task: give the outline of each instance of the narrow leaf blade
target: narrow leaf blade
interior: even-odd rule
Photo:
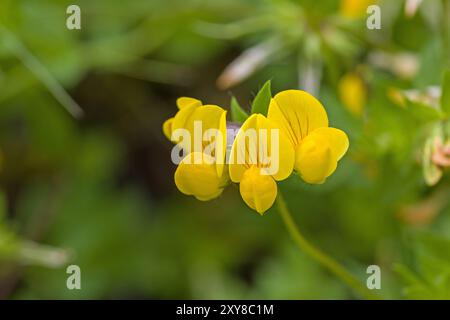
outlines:
[[[231,99],[230,105],[231,113],[231,118],[233,122],[237,122],[242,123],[248,118],[248,115],[239,104],[235,97],[233,96]]]
[[[270,103],[271,97],[271,83],[269,79],[263,86],[256,96],[254,100],[253,101],[251,111],[252,114],[257,113],[264,114],[262,115],[267,115],[268,109]]]

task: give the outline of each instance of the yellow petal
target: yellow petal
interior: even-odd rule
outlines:
[[[298,145],[302,139],[306,137],[308,133],[318,128],[328,126],[328,118],[325,109],[319,101],[307,92],[299,90],[287,90],[279,93],[272,99],[269,106],[268,117],[269,119],[278,123],[278,124],[286,133],[294,147]]]
[[[163,132],[167,139],[171,140],[172,130],[172,126],[174,118],[170,118],[164,122],[163,125]]]
[[[177,105],[180,110],[187,106],[193,106],[197,107],[203,104],[202,103],[200,100],[194,98],[188,97],[181,97],[177,99],[176,103]]]
[[[172,132],[178,129],[182,129],[187,130],[190,134],[190,140],[178,139],[180,141],[171,140],[177,143],[180,143],[182,148],[195,152],[204,152],[205,147],[209,145],[215,146],[215,148],[209,148],[217,151],[220,161],[218,161],[218,173],[222,172],[225,155],[226,143],[226,111],[218,106],[212,105],[199,106],[191,105],[182,108],[176,115],[172,124]],[[205,140],[205,135],[212,131],[210,129],[215,133],[210,136],[210,141]],[[215,156],[215,151],[209,155],[216,157]],[[188,148],[187,144],[191,144]]]
[[[230,157],[229,169],[231,181],[240,182],[245,171],[253,166],[260,168],[264,168],[267,174],[271,175],[276,180],[281,180],[285,179],[292,173],[295,157],[294,149],[283,131],[276,124],[260,114],[252,114],[244,123],[237,134],[232,146]]]
[[[185,128],[189,130],[193,136],[195,123],[197,121],[201,122],[201,127],[203,134],[209,129],[213,129],[220,130],[223,126],[225,120],[225,127],[226,125],[226,111],[220,107],[215,105],[205,105],[198,107],[191,113],[186,121]]]
[[[195,109],[186,121],[186,128],[191,134],[192,140],[190,149],[199,152],[204,152],[205,148],[209,145],[214,147],[209,154],[217,159],[217,172],[219,176],[222,173],[226,150],[226,111],[220,107],[215,105],[203,105]],[[198,146],[195,146],[196,141],[194,140],[200,136]],[[209,133],[211,133],[210,140],[204,140]],[[195,150],[195,147],[200,147],[202,150]],[[201,132],[199,126],[201,123]],[[196,124],[197,126],[197,132],[196,129]]]
[[[177,169],[174,176],[177,188],[183,193],[187,195],[192,195],[203,202],[217,197],[221,194],[226,183],[227,178],[225,175],[221,176],[218,176],[213,157],[199,153],[191,153],[182,160]],[[198,163],[194,162],[197,158]]]
[[[178,139],[172,139],[172,134],[175,130],[180,129],[186,129],[186,122],[194,111],[202,104],[201,101],[193,98],[185,97],[181,97],[177,99],[177,105],[180,110],[176,114],[173,118],[173,120],[169,122],[170,119],[165,122],[169,123],[163,125],[163,131],[167,137],[166,131],[168,132],[170,127],[171,134],[168,139],[177,144],[179,142]]]
[[[337,159],[334,154],[328,141],[322,135],[313,135],[311,134],[304,139],[296,149],[295,170],[299,173],[301,177],[305,182],[313,184],[320,184],[324,182],[327,177],[333,173],[337,165]]]
[[[347,151],[349,147],[349,141],[347,136],[345,132],[336,128],[329,127],[325,128],[319,128],[310,133],[310,136],[314,137],[315,136],[320,136],[327,141],[329,145],[334,157],[338,160],[342,158]]]
[[[358,74],[354,73],[348,73],[341,78],[338,85],[338,90],[340,99],[349,112],[356,116],[361,116],[365,105],[367,100],[367,90],[366,86],[364,82]]]
[[[216,168],[218,176],[222,176],[224,170],[226,153],[227,149],[227,130],[226,119],[227,111],[223,112],[220,119],[219,120],[219,132],[221,133],[222,137],[222,143],[220,147],[216,148],[216,152],[215,156],[216,160]]]
[[[261,175],[260,168],[253,166],[244,172],[240,185],[240,193],[245,203],[251,208],[262,214],[272,206],[277,196],[277,186],[275,180],[269,175]]]
[[[191,105],[184,107],[177,112],[172,123],[172,134],[175,130],[182,129],[187,129],[186,127],[186,123],[192,114],[196,109],[198,107],[195,105]],[[170,139],[174,142],[176,143],[179,142],[174,139]]]
[[[250,148],[256,149],[257,142],[254,141],[257,140],[256,135],[251,137],[251,132],[247,129],[255,129],[257,120],[257,114],[253,114],[245,121],[239,130],[232,145],[230,156],[229,167],[229,174],[232,181],[237,183],[240,182],[245,171],[250,168],[252,164],[256,166],[256,157],[254,152],[250,152]]]

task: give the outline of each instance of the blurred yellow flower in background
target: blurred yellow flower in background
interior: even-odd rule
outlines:
[[[376,1],[374,0],[342,0],[340,3],[340,13],[344,16],[348,18],[361,18],[365,16],[366,14],[367,7],[371,5],[376,3]]]
[[[354,72],[346,73],[339,81],[338,86],[338,91],[340,99],[346,109],[352,114],[357,117],[361,117],[364,111],[364,107],[367,101],[367,89],[366,85],[363,80],[359,74]]]

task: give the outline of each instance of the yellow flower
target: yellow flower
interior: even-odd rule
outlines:
[[[184,128],[187,119],[192,113],[196,108],[202,105],[201,101],[194,98],[186,97],[179,97],[176,103],[179,110],[175,116],[175,117],[170,118],[164,122],[163,127],[163,132],[167,138],[173,142],[177,142],[178,141],[173,141],[172,136],[172,132],[177,129]]]
[[[202,105],[200,101],[193,98],[183,97],[176,100],[179,110],[175,116],[167,120],[163,125],[163,131],[167,138],[173,142],[178,144],[186,151],[187,155],[182,160],[176,170],[174,177],[176,186],[182,193],[195,196],[199,200],[206,201],[218,197],[222,192],[228,179],[227,173],[224,169],[225,163],[226,139],[226,111],[218,106],[212,105]],[[189,139],[180,135],[183,131],[177,131],[179,128],[189,133]],[[220,136],[214,135],[208,136],[208,130],[213,129]],[[196,124],[201,124],[201,129],[199,132]],[[195,135],[202,135],[199,137]]]
[[[351,72],[344,75],[340,80],[338,86],[338,90],[340,99],[349,112],[358,117],[362,116],[363,112],[367,99],[367,88],[362,78],[356,73]]]
[[[286,135],[273,123],[264,116],[260,114],[252,114],[244,123],[236,136],[231,149],[229,168],[229,174],[232,181],[236,183],[240,183],[240,192],[243,199],[246,204],[253,209],[262,214],[272,206],[276,198],[277,192],[277,185],[275,181],[285,180],[292,172],[294,164],[294,150]]]
[[[342,130],[328,127],[328,120],[326,112],[320,102],[308,93],[298,90],[288,90],[278,93],[270,102],[267,118],[261,114],[253,114],[242,125],[232,143],[229,159],[225,159],[227,145],[226,110],[214,105],[202,105],[200,101],[192,98],[180,98],[177,102],[179,110],[175,116],[164,123],[163,131],[170,140],[180,145],[187,154],[179,164],[174,176],[176,186],[182,193],[193,196],[202,201],[210,200],[219,196],[229,180],[239,184],[240,193],[245,203],[251,208],[262,214],[272,206],[277,196],[277,182],[286,179],[294,170],[308,183],[320,184],[335,171],[338,162],[347,151],[349,144],[347,136]],[[188,133],[188,137],[179,134],[179,129]],[[217,135],[206,135],[212,128]],[[201,128],[200,132],[198,126],[200,122]]]
[[[348,137],[342,130],[328,127],[328,118],[325,110],[320,102],[307,92],[299,90],[287,90],[279,93],[271,100],[268,113],[268,119],[276,122],[281,129],[285,132],[295,152],[295,160],[294,169],[302,178],[305,182],[315,184],[320,184],[335,171],[338,162],[347,151],[349,144]]]
[[[198,200],[205,201],[211,200],[219,196],[222,192],[227,183],[228,178],[226,170],[219,176],[217,172],[214,158],[206,154],[194,152],[185,157],[180,163],[175,172],[174,179],[177,187],[179,191],[187,195],[194,195]],[[198,162],[194,162],[197,157]]]
[[[376,3],[376,0],[341,0],[340,5],[340,13],[344,16],[348,18],[361,18],[365,16],[366,14],[367,7],[371,5]]]

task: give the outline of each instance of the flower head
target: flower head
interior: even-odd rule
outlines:
[[[226,170],[224,170],[225,162],[226,138],[226,111],[218,106],[212,105],[202,105],[200,101],[193,98],[183,97],[176,100],[179,110],[175,116],[167,120],[163,125],[163,131],[167,138],[173,142],[178,144],[186,155],[182,159],[178,166],[174,176],[176,186],[182,193],[195,196],[199,200],[206,201],[215,198],[221,194],[228,180],[228,176]],[[200,139],[195,137],[201,135]]]
[[[287,90],[279,93],[271,100],[268,113],[268,119],[274,121],[287,135],[291,144],[295,151],[295,160],[294,169],[302,178],[305,182],[315,184],[320,184],[335,171],[338,162],[347,151],[349,144],[348,137],[342,130],[328,127],[328,118],[325,110],[320,102],[307,92],[299,90]]]
[[[320,184],[335,171],[338,162],[348,149],[349,143],[347,136],[342,130],[328,127],[328,118],[325,110],[319,101],[306,92],[298,90],[289,90],[278,93],[272,99],[269,90],[266,111],[257,111],[248,117],[240,127],[236,123],[226,123],[226,110],[214,105],[204,105],[198,100],[191,98],[180,98],[177,102],[179,109],[176,115],[165,122],[163,126],[164,134],[173,142],[180,146],[184,154],[175,173],[175,184],[182,193],[193,196],[202,201],[210,200],[219,196],[230,180],[239,184],[240,193],[245,203],[251,208],[261,214],[267,211],[273,204],[277,196],[277,182],[288,178],[294,170],[308,183]],[[238,129],[237,134],[230,134],[227,125],[232,129]],[[228,155],[226,146],[231,146]],[[267,112],[267,116],[260,114]]]
[[[275,181],[285,180],[292,172],[294,164],[294,150],[287,137],[276,125],[264,116],[260,114],[252,114],[244,123],[238,133],[232,147],[230,157],[229,172],[231,180],[236,183],[240,183],[240,192],[243,199],[247,205],[261,214],[270,208],[274,202],[277,194],[277,186]]]

